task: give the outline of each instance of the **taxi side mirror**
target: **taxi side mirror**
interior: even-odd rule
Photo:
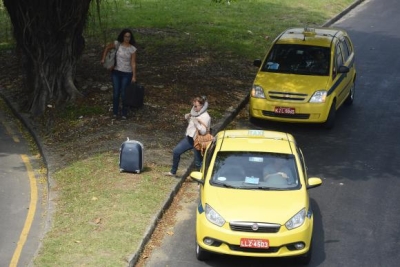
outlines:
[[[262,62],[261,59],[256,59],[255,61],[254,59],[253,65],[257,67],[260,67]]]
[[[308,183],[307,188],[308,189],[314,188],[319,186],[322,185],[322,180],[320,178],[316,177],[312,177],[308,179]]]
[[[350,69],[346,66],[340,66],[338,70],[338,73],[348,73]]]
[[[204,185],[203,175],[202,172],[196,171],[192,172],[190,174],[191,179],[195,181],[200,184]]]

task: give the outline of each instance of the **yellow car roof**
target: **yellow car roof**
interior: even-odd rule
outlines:
[[[326,47],[330,47],[334,38],[342,36],[346,33],[342,30],[333,28],[325,28],[319,27],[321,28],[291,28],[284,31],[281,35],[277,37],[276,42],[278,44],[299,44],[321,46]]]
[[[218,133],[216,137],[217,141],[216,147],[221,151],[241,151],[264,152],[278,153],[289,154],[295,154],[295,141],[293,136],[287,133],[279,132],[275,131],[259,130],[226,130]]]

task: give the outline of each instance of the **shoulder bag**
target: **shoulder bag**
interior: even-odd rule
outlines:
[[[120,44],[118,43],[116,46],[116,48],[112,49],[108,52],[104,61],[103,67],[107,69],[108,70],[113,70],[116,64],[116,54]]]
[[[199,130],[196,130],[196,136],[194,140],[194,148],[197,150],[201,151],[201,155],[203,155],[208,145],[212,142],[214,138],[212,134],[211,135],[210,130],[202,121],[198,120],[202,125],[206,127],[207,130],[205,134],[203,135],[200,134]]]

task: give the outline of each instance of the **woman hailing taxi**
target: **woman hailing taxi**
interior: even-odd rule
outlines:
[[[136,43],[133,35],[130,29],[123,29],[118,36],[117,40],[112,43],[108,44],[105,48],[102,56],[101,63],[104,64],[105,59],[108,52],[112,49],[116,49],[116,56],[115,65],[111,72],[113,87],[113,115],[116,119],[119,113],[119,102],[121,97],[122,104],[124,101],[125,93],[125,88],[131,83],[136,82],[136,54],[137,48],[135,47]],[[122,106],[122,118],[124,121],[127,117],[127,108],[123,104]]]

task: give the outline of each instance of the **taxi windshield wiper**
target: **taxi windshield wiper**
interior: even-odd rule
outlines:
[[[230,184],[225,183],[213,182],[213,185],[226,187],[227,188],[238,188],[238,187],[230,185]]]
[[[284,191],[288,189],[286,188],[281,188],[266,186],[242,186],[239,188],[244,189],[256,189],[267,190]]]

